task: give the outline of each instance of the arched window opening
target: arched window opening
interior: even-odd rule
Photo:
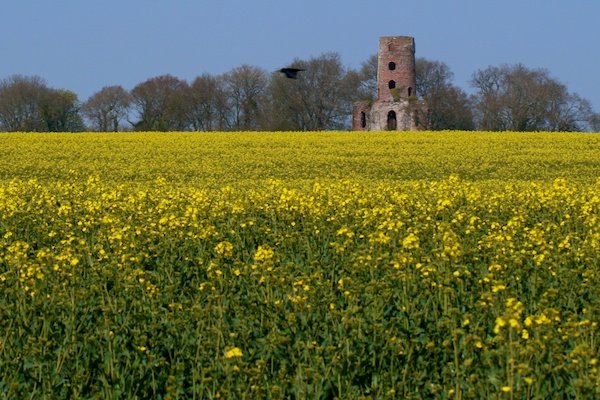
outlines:
[[[396,112],[392,110],[388,112],[387,117],[387,130],[397,130],[397,121]]]
[[[366,116],[365,112],[361,112],[360,117],[361,118],[360,123],[361,128],[366,128]]]
[[[388,83],[388,88],[390,89],[394,89],[396,86],[396,82],[394,80],[390,80]]]
[[[396,69],[396,65],[395,62],[389,62],[388,66],[389,70],[394,70]]]
[[[412,96],[413,92],[413,91],[412,87],[408,87],[408,97]]]

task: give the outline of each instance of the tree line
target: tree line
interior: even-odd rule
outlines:
[[[325,53],[307,60],[296,59],[290,64],[304,70],[297,79],[289,79],[278,72],[270,72],[255,66],[243,65],[221,75],[202,74],[189,82],[170,75],[156,76],[138,84],[129,91],[120,86],[106,86],[82,103],[73,91],[50,88],[41,77],[16,75],[0,80],[0,131],[118,131],[123,130],[156,131],[336,130],[350,128],[352,103],[359,100],[375,100],[377,93],[377,55],[373,55],[357,69],[345,68],[338,53]],[[521,131],[600,131],[600,115],[594,111],[588,101],[571,92],[545,69],[531,69],[521,64],[493,66],[474,72],[470,82],[474,92],[470,95],[453,83],[453,73],[445,63],[419,58],[416,62],[417,96],[425,105],[419,119],[424,129],[433,130],[458,129],[462,130]]]

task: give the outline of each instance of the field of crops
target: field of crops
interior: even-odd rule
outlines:
[[[0,134],[0,398],[13,399],[144,399],[361,399],[480,398],[493,399],[600,398],[599,348],[600,290],[600,134],[424,132],[412,133],[239,133]]]

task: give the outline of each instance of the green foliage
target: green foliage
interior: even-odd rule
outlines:
[[[394,101],[397,102],[401,101],[402,99],[399,89],[396,87],[390,89],[390,92]]]

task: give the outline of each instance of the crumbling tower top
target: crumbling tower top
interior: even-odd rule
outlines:
[[[379,44],[378,61],[378,101],[398,101],[415,95],[416,80],[415,63],[415,43],[413,37],[405,36],[386,36],[380,38]]]

